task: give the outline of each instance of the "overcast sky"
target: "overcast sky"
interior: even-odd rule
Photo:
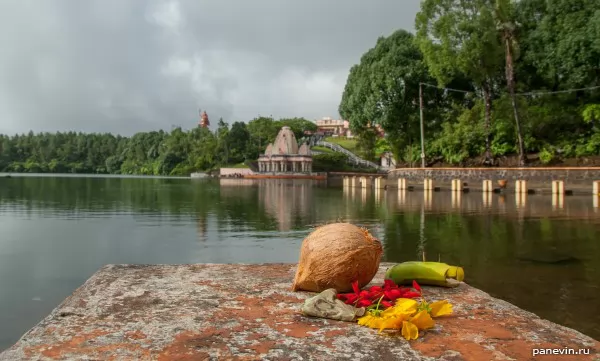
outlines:
[[[0,133],[67,130],[129,134],[138,131],[170,129],[173,124],[189,128],[198,122],[198,108],[206,110],[214,126],[220,116],[228,122],[247,121],[259,115],[316,119],[325,116],[338,117],[337,109],[349,69],[381,35],[388,35],[400,27],[412,31],[420,0],[169,0],[1,0],[0,6]]]

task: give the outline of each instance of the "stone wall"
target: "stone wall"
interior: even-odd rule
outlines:
[[[397,187],[399,178],[405,178],[408,186],[422,187],[424,178],[432,178],[435,187],[450,188],[453,179],[459,179],[471,189],[481,189],[484,180],[492,180],[493,187],[497,187],[497,180],[508,180],[507,190],[513,188],[516,180],[527,180],[529,190],[537,188],[541,191],[551,190],[553,180],[564,180],[565,189],[592,193],[593,181],[600,181],[600,167],[592,167],[584,168],[579,168],[428,168],[424,169],[418,168],[399,168],[388,172],[388,186]]]
[[[249,168],[220,168],[220,176],[230,176],[234,174],[247,175],[252,174],[256,174]]]

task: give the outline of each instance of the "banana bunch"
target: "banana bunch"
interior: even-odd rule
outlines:
[[[464,271],[462,267],[452,266],[439,262],[414,261],[410,261],[397,264],[393,266],[386,271],[385,278],[394,281],[397,285],[406,284],[410,285],[414,279],[419,285],[433,285],[447,287],[457,287],[464,278]]]

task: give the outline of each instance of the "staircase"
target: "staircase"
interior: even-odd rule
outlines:
[[[252,161],[248,160],[243,163],[245,164],[254,172],[258,172],[259,167],[258,166],[258,161]]]
[[[353,164],[373,168],[380,170],[386,170],[379,165],[375,163],[361,158],[344,148],[337,144],[319,140],[314,143],[314,145],[319,146],[326,147],[333,150],[344,154],[348,156],[348,161]]]

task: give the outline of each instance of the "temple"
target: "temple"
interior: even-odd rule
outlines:
[[[208,128],[210,125],[209,119],[207,114],[206,111],[202,111],[204,112],[201,112],[200,117],[199,127],[204,128]]]
[[[299,147],[295,136],[292,130],[288,126],[284,126],[279,132],[274,142],[268,145],[264,154],[260,155],[258,160],[260,173],[270,172],[273,173],[312,173],[312,158],[310,149],[307,144],[303,144]]]

